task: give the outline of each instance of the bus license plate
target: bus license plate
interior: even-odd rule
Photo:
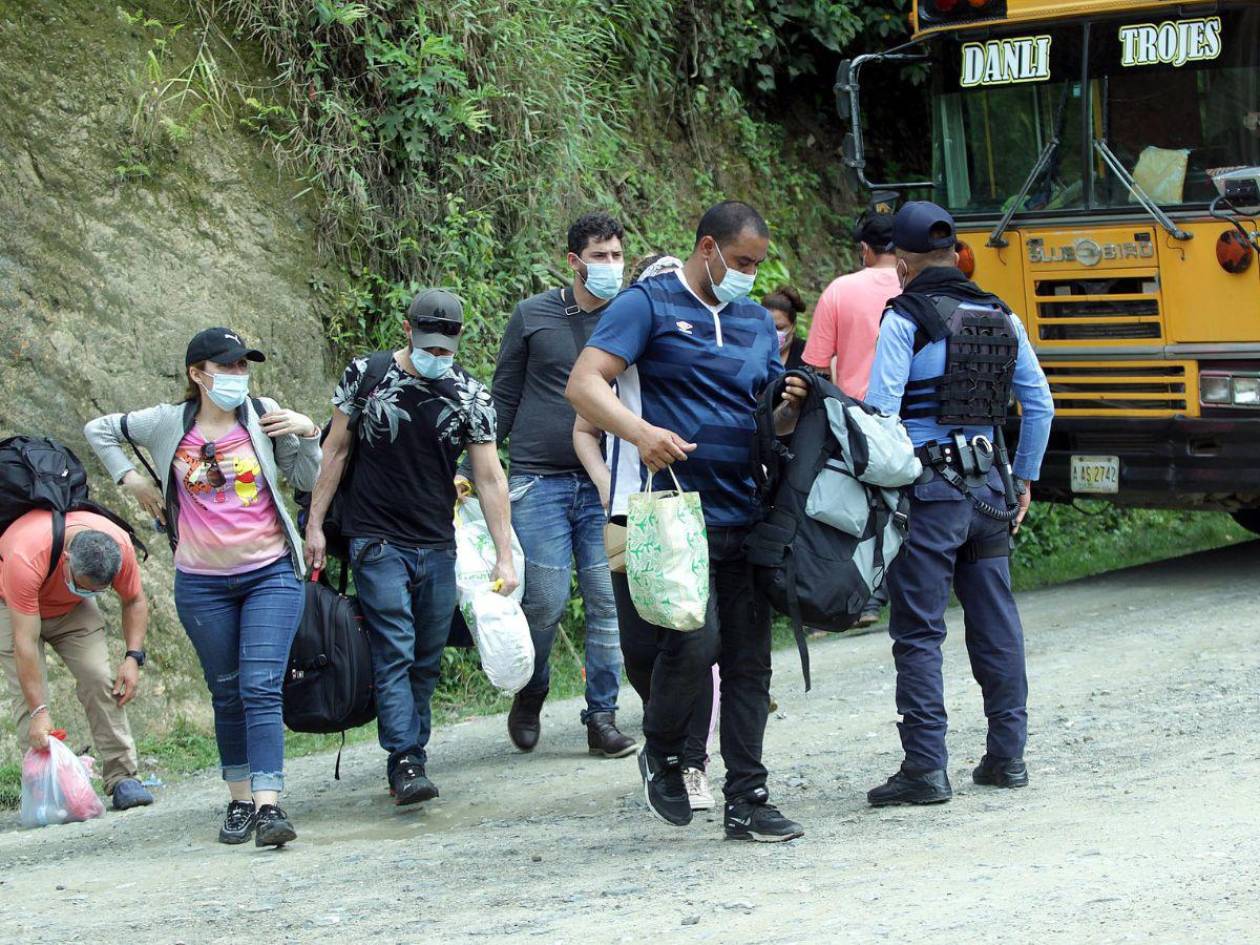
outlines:
[[[1075,455],[1071,457],[1070,478],[1072,491],[1077,493],[1118,494],[1119,474],[1119,456],[1087,456]]]

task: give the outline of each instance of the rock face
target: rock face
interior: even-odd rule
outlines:
[[[48,4],[0,0],[0,315],[0,435],[24,432],[54,436],[76,450],[89,468],[96,497],[142,524],[139,508],[119,496],[81,437],[82,424],[94,416],[182,398],[184,349],[191,335],[205,327],[229,324],[268,355],[268,363],[256,371],[255,390],[322,420],[327,414],[332,372],[314,287],[328,280],[315,249],[313,204],[298,196],[303,188],[270,160],[258,139],[232,115],[189,122],[186,137],[138,174],[124,175],[132,114],[145,82],[145,59],[158,36],[169,36],[167,75],[176,74],[198,48],[191,29],[169,34],[169,27],[192,17],[187,6],[169,2],[144,3],[145,14],[163,22],[164,28],[126,22],[114,5],[72,0]],[[171,556],[163,538],[141,528],[154,553],[143,569],[154,617],[150,638],[153,663],[132,723],[140,735],[149,719],[168,719],[185,708],[209,711],[196,662],[173,612]],[[58,724],[70,723],[75,746],[84,722],[62,672],[53,674]],[[259,65],[228,55],[219,60],[227,80],[259,83],[265,74]],[[6,723],[0,755],[14,749]],[[122,645],[114,623],[110,646]],[[186,114],[172,103],[171,116]]]

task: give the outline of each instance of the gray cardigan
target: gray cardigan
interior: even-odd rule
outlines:
[[[161,486],[166,505],[167,529],[173,549],[178,539],[178,491],[171,472],[176,450],[195,420],[197,402],[163,404],[125,414],[111,414],[89,421],[84,428],[85,437],[116,483],[136,467],[130,457],[122,430],[122,420],[126,415],[128,432],[136,445],[147,450],[162,481]],[[247,430],[266,482],[274,489],[279,481],[278,469],[293,487],[308,491],[314,488],[321,461],[321,450],[318,438],[302,438],[289,434],[273,440],[264,433],[250,401],[246,401],[238,411],[238,419]],[[277,496],[276,504],[296,574],[305,575],[301,536],[283,501]],[[259,398],[268,412],[280,406],[269,398]]]

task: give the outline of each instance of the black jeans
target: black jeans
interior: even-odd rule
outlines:
[[[620,634],[620,642],[626,675],[646,709],[651,697],[653,672],[667,635],[671,632],[646,622],[638,615],[631,598],[626,574],[613,572],[611,576]],[[688,722],[685,746],[682,753],[683,766],[705,769],[707,765],[707,743],[712,714],[713,692],[712,672],[704,672]]]
[[[651,677],[652,697],[645,708],[644,729],[647,750],[662,756],[683,756],[695,704],[713,661],[718,661],[721,676],[720,745],[727,772],[724,792],[728,803],[758,795],[764,799],[767,773],[762,763],[763,740],[768,715],[771,666],[770,610],[767,601],[752,588],[743,547],[749,527],[708,528],[710,564],[710,594],[708,616],[703,627],[688,632],[660,629],[661,644]]]

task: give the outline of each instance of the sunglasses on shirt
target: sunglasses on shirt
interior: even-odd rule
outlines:
[[[202,445],[200,452],[201,459],[208,464],[207,475],[207,481],[213,488],[222,488],[226,483],[226,477],[219,465],[216,455],[216,445],[212,442],[207,442]]]

